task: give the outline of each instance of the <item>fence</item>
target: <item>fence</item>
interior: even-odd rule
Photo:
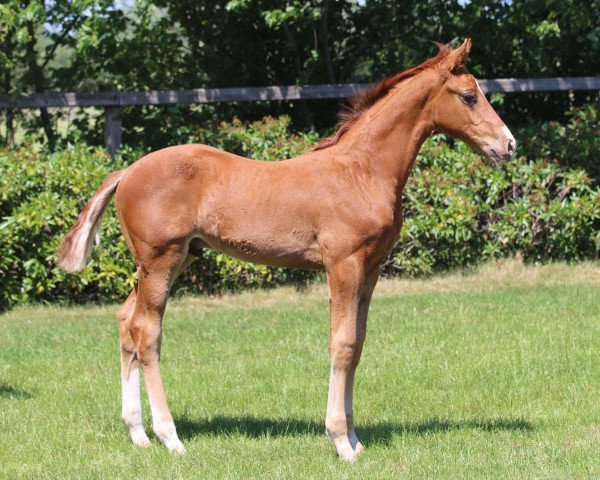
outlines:
[[[166,91],[81,93],[47,93],[24,95],[15,98],[0,94],[0,109],[29,109],[45,107],[72,108],[92,106],[105,108],[105,144],[109,153],[113,154],[121,145],[122,129],[120,113],[123,106],[146,105],[197,104],[217,102],[244,101],[281,101],[346,98],[357,93],[368,84],[346,84],[342,85],[276,86],[264,87],[225,88]],[[536,92],[582,90],[600,90],[600,77],[560,77],[554,78],[520,79],[499,79],[479,80],[479,85],[483,92]]]

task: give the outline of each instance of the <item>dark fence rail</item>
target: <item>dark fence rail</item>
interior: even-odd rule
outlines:
[[[178,90],[135,92],[65,93],[45,93],[25,95],[15,97],[0,95],[0,109],[28,109],[45,107],[72,108],[91,106],[104,107],[106,116],[105,129],[105,144],[111,154],[117,150],[121,143],[121,127],[120,110],[123,106],[150,105],[193,104],[239,101],[290,101],[297,100],[346,98],[356,94],[369,84],[346,84],[336,85],[282,86]],[[483,92],[536,92],[582,90],[600,90],[600,77],[559,77],[555,78],[520,79],[499,79],[479,80],[479,85]]]

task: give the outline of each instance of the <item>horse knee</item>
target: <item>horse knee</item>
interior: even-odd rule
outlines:
[[[127,323],[131,317],[133,313],[135,308],[136,300],[137,295],[134,289],[130,294],[117,313],[117,317],[119,321],[119,324],[123,323]]]
[[[155,356],[160,354],[161,327],[159,322],[153,322],[143,317],[134,314],[129,326],[129,332],[138,358],[141,364],[145,366],[150,362],[154,360]]]
[[[355,353],[357,346],[357,337],[351,336],[338,335],[331,338],[329,350],[333,367],[344,370],[348,370],[351,366],[354,360]]]
[[[117,313],[118,325],[121,348],[124,353],[133,353],[135,348],[130,331],[130,324],[135,306],[135,300],[136,298],[135,291],[133,291]]]
[[[118,318],[118,328],[121,345],[122,348],[133,347],[133,342],[131,337],[130,328],[130,324],[131,316],[123,316],[119,311]]]
[[[353,356],[352,360],[351,365],[352,368],[356,368],[359,364],[365,339],[364,335],[357,337],[353,352]]]
[[[332,337],[329,347],[331,359],[333,366],[345,370],[356,367],[360,360],[365,339],[364,335],[339,335]]]

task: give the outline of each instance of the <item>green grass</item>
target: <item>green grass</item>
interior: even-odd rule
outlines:
[[[170,456],[152,435],[153,446],[143,451],[132,446],[120,419],[118,340],[113,307],[43,308],[18,308],[0,317],[0,478],[398,478],[588,478],[600,476],[600,266],[579,267],[515,268],[489,267],[468,277],[457,275],[416,282],[389,281],[382,284],[373,301],[367,341],[357,379],[355,407],[358,434],[368,449],[353,466],[338,461],[323,429],[328,376],[326,299],[321,285],[304,294],[285,289],[212,299],[177,299],[166,314],[163,350],[163,376],[176,424],[189,454],[183,457]],[[150,435],[149,409],[145,400],[145,422]]]

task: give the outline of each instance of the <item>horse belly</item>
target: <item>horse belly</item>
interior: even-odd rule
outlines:
[[[314,232],[306,225],[299,225],[293,222],[294,215],[276,214],[272,212],[227,208],[218,211],[215,209],[201,215],[198,224],[198,236],[208,245],[214,249],[240,259],[256,263],[295,268],[306,268],[313,269],[322,267],[322,255]]]
[[[258,241],[247,237],[222,237],[220,238],[201,235],[202,240],[211,248],[248,262],[258,263],[280,267],[318,269],[323,267],[323,259],[319,250],[318,245],[312,245],[305,247],[288,242],[281,242],[277,244],[269,242]]]

